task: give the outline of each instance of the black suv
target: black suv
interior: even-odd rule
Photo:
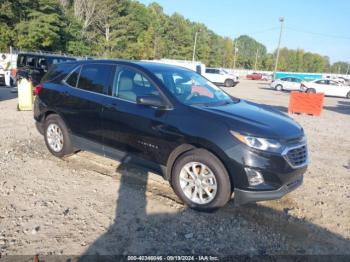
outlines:
[[[43,53],[31,53],[19,53],[17,59],[17,71],[16,76],[17,80],[21,78],[30,78],[35,86],[40,82],[42,78],[46,73],[52,64],[57,64],[62,62],[75,61],[77,58],[72,57]]]
[[[145,62],[105,60],[94,60],[60,64],[53,67],[35,89],[37,95],[34,108],[34,116],[38,129],[44,136],[47,147],[52,154],[58,157],[62,157],[80,150],[89,150],[105,156],[125,161],[132,159],[142,159],[141,163],[159,171],[169,180],[175,192],[190,207],[201,210],[211,210],[224,206],[234,193],[235,204],[239,204],[279,198],[301,185],[308,162],[306,139],[302,128],[290,118],[277,111],[246,101],[231,97],[199,74],[181,67]]]

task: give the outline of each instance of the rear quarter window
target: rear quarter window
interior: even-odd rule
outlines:
[[[97,93],[105,93],[105,91],[107,91],[110,81],[111,77],[114,72],[115,68],[115,66],[107,64],[86,64],[88,65],[83,65],[80,75],[78,83],[78,88],[88,91],[94,92]]]
[[[64,63],[66,64],[60,64],[52,65],[49,70],[44,76],[42,79],[42,82],[59,82],[63,80],[77,65],[75,64],[70,64]]]

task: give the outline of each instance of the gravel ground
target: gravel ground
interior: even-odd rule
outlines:
[[[124,164],[89,153],[82,152],[62,160],[53,157],[46,148],[43,139],[35,129],[31,112],[16,112],[17,101],[8,89],[0,87],[0,254],[8,255],[61,254],[78,256],[84,254],[174,254],[179,255],[198,254],[224,255],[289,254],[350,254],[350,100],[336,98],[325,98],[325,109],[320,117],[304,115],[291,116],[304,127],[308,137],[311,163],[305,177],[303,186],[280,200],[257,203],[235,209],[232,201],[223,209],[210,214],[193,211],[182,205],[169,186],[161,177],[137,166]],[[271,105],[286,113],[289,93],[270,91],[266,83],[242,80],[236,87],[225,89],[235,96],[266,105]]]

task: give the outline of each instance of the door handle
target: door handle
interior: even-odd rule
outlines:
[[[116,109],[117,108],[117,104],[115,103],[109,103],[111,104],[107,104],[104,106],[108,109]]]

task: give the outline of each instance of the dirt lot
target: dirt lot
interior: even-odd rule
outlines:
[[[350,254],[350,100],[335,98],[326,98],[324,111],[320,117],[292,115],[304,127],[308,137],[311,163],[305,177],[303,186],[282,199],[235,208],[232,201],[224,208],[213,214],[200,213],[190,210],[181,204],[167,183],[162,178],[139,167],[120,163],[85,152],[80,153],[63,160],[53,157],[46,148],[43,139],[37,132],[34,126],[31,112],[16,112],[16,100],[7,89],[0,88],[0,251],[4,254],[66,254],[70,255],[93,254],[199,254],[225,255],[237,254]],[[243,81],[235,87],[227,90],[235,96],[266,105],[272,105],[286,113],[289,94],[270,90],[264,82]]]

